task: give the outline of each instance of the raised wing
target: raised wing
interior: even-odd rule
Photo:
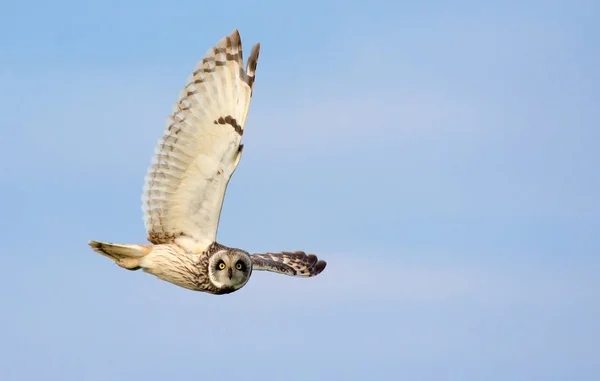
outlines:
[[[250,254],[253,265],[253,270],[264,271],[268,271],[280,273],[291,276],[308,277],[316,276],[324,270],[326,266],[326,262],[322,260],[318,260],[317,256],[313,254],[308,255],[304,252],[300,251],[294,252],[269,253],[261,254]]]
[[[146,176],[143,197],[144,220],[149,241],[155,244],[177,242],[189,251],[199,253],[215,241],[223,201],[227,185],[240,160],[243,146],[240,144],[250,104],[260,44],[254,45],[245,70],[243,66],[242,47],[239,33],[236,29],[232,34],[222,39],[208,51],[189,79],[169,117],[166,129],[155,150],[155,156]]]

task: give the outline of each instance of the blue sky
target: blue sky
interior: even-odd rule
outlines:
[[[96,1],[13,2],[0,4],[0,126],[8,142],[0,154],[2,213],[0,248],[3,254],[0,347],[0,380],[156,380],[189,378],[279,380],[597,380],[600,376],[600,256],[600,177],[598,173],[600,132],[600,47],[599,7],[595,1],[393,2],[196,2]],[[227,190],[218,241],[254,252],[301,249],[318,254],[329,262],[325,273],[311,280],[256,273],[245,288],[224,298],[183,290],[144,274],[124,271],[87,248],[88,239],[142,244],[145,239],[140,206],[143,177],[171,106],[191,70],[212,44],[238,27],[247,55],[253,42],[262,42],[256,85],[244,140],[245,155]]]

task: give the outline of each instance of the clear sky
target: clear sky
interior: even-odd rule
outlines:
[[[505,381],[600,380],[600,96],[600,4],[596,1],[425,1],[419,2],[277,1],[50,1],[32,1],[0,4],[0,127],[5,141],[0,155],[1,239],[0,380],[8,380],[316,380]],[[220,297],[183,290],[141,272],[126,272],[86,247],[89,239],[129,243],[145,243],[140,201],[143,178],[170,109],[191,70],[210,46],[238,27],[247,57],[252,43],[262,42],[255,91],[244,138],[245,155],[227,190],[218,240],[254,252],[303,249],[329,261],[325,272],[313,279],[299,279],[257,272],[241,291]]]

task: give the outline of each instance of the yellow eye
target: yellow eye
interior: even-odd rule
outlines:
[[[236,269],[238,270],[242,270],[243,266],[244,265],[240,262],[239,261],[236,265]]]
[[[218,267],[220,270],[224,270],[226,266],[224,262],[220,262],[218,265]]]

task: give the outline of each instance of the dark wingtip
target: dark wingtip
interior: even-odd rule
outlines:
[[[321,273],[325,268],[327,264],[326,261],[322,260],[319,260],[316,264],[315,266],[314,275],[317,275]]]
[[[315,264],[318,260],[317,256],[313,254],[310,254],[306,256],[306,260],[307,260],[309,266]]]

